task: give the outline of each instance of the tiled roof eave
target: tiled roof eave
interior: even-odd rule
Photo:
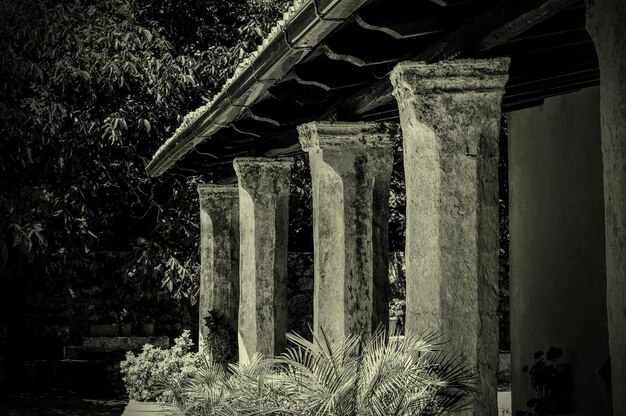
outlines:
[[[189,113],[175,132],[157,151],[146,168],[148,176],[158,176],[162,174],[197,145],[236,119],[239,114],[256,102],[273,82],[283,79],[292,69],[299,62],[329,34],[368,0],[296,0],[257,49],[237,67],[232,77],[228,79],[221,91],[208,103]]]

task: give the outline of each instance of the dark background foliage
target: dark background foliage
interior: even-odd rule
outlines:
[[[0,271],[2,319],[8,321],[10,345],[16,341],[26,344],[44,339],[76,338],[83,334],[87,321],[106,321],[130,311],[148,315],[147,304],[172,314],[183,305],[191,305],[197,294],[198,226],[195,189],[199,176],[184,177],[169,174],[159,178],[147,178],[144,165],[161,143],[171,135],[185,114],[207,101],[221,86],[240,61],[253,50],[286,7],[287,1],[246,0],[239,2],[216,1],[118,0],[103,2],[92,0],[45,1],[19,0],[0,2],[0,117]],[[171,319],[171,323],[189,320],[190,309]],[[184,297],[192,302],[177,302]]]

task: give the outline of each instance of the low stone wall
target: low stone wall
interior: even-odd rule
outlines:
[[[153,345],[155,347],[165,349],[169,348],[169,339],[167,336],[147,337],[131,336],[133,337],[84,337],[82,348],[84,352],[96,352],[139,351],[147,344]]]

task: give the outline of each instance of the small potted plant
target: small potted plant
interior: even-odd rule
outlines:
[[[122,308],[116,315],[117,322],[121,336],[127,337],[131,336],[132,326],[131,322],[129,322],[129,314],[126,308]]]
[[[148,299],[144,299],[135,306],[135,321],[138,326],[138,335],[148,337],[154,336],[154,328],[155,324],[153,311],[154,309]]]
[[[117,314],[113,311],[107,312],[109,313],[99,311],[96,305],[91,304],[88,306],[89,316],[89,323],[90,321],[89,330],[90,336],[95,337],[112,337],[117,336],[118,332],[117,319]]]
[[[143,319],[142,318],[141,323],[139,327],[139,335],[147,337],[150,337],[154,335],[154,319],[149,315],[145,315]]]

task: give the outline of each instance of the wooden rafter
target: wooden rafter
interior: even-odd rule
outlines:
[[[576,0],[530,0],[526,1],[512,0],[500,0],[496,4],[480,13],[465,24],[447,35],[424,51],[413,57],[415,61],[435,62],[456,57],[464,53],[484,47],[497,39],[501,41],[509,39],[527,28],[548,18],[560,10],[573,4]],[[325,116],[333,119],[353,119],[393,100],[391,83],[387,77],[344,99],[335,105]]]

